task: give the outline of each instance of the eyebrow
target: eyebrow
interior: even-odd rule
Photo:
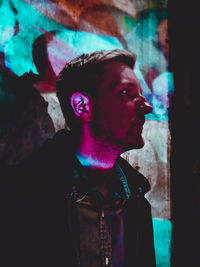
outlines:
[[[118,89],[123,86],[129,86],[127,87],[137,86],[137,83],[127,82],[121,82],[120,85],[119,85],[115,88]],[[143,90],[141,86],[140,87],[141,94],[143,94]]]

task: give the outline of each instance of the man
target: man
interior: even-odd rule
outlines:
[[[68,126],[71,131],[60,131],[20,167],[20,179],[15,179],[17,190],[14,194],[17,199],[15,212],[19,210],[14,229],[16,244],[20,249],[17,250],[16,256],[22,266],[70,266],[89,267],[110,266],[114,267],[155,266],[151,211],[150,206],[144,195],[150,188],[149,184],[145,177],[130,166],[124,159],[120,158],[120,154],[130,149],[138,149],[143,147],[144,143],[142,136],[143,125],[145,121],[145,114],[152,112],[152,108],[142,94],[142,89],[133,71],[135,56],[128,52],[119,49],[110,51],[102,51],[80,56],[67,64],[60,75],[57,87],[57,95]]]

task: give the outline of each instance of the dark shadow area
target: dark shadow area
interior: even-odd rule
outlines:
[[[48,59],[47,53],[46,40],[44,36],[40,36],[35,42],[33,46],[33,54],[34,62],[39,73],[39,75],[31,73],[26,73],[20,77],[16,75],[6,67],[5,62],[4,54],[0,52],[0,165],[12,165],[17,164],[30,155],[35,150],[39,148],[44,142],[48,138],[53,136],[55,132],[53,122],[47,111],[48,104],[40,94],[40,91],[50,91],[55,90],[56,77]],[[48,77],[49,79],[49,83],[47,83]]]
[[[200,142],[200,69],[199,65],[200,61],[200,42],[199,38],[200,30],[199,14],[197,1],[189,3],[171,0],[169,0],[168,10],[169,12],[169,30],[170,52],[170,70],[174,73],[175,91],[170,110],[170,126],[172,137],[171,172],[172,211],[172,220],[174,227],[172,261],[172,266],[178,267],[189,266],[195,267],[200,265],[199,252],[200,230]]]

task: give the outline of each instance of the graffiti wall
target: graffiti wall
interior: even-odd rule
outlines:
[[[66,127],[55,93],[55,87],[58,74],[67,62],[79,55],[97,50],[118,48],[123,49],[128,49],[137,55],[137,63],[135,67],[135,72],[142,86],[144,94],[153,107],[153,112],[146,116],[147,120],[144,129],[144,135],[146,143],[143,149],[135,151],[128,151],[122,155],[150,180],[152,190],[147,197],[151,203],[152,207],[156,252],[157,266],[170,266],[171,233],[170,194],[170,168],[169,164],[170,148],[170,134],[168,126],[168,111],[171,97],[173,93],[173,76],[168,70],[169,49],[168,44],[168,29],[167,0],[45,0],[41,1],[33,0],[0,0],[0,162],[11,164],[18,163],[40,146],[49,137],[53,136],[58,129]]]

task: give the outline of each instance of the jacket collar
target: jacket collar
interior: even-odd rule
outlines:
[[[145,195],[150,189],[150,185],[147,179],[140,173],[129,164],[126,160],[121,157],[119,157],[117,161],[117,163],[119,167],[122,171],[127,179],[128,185],[132,196],[140,194]],[[61,130],[56,133],[56,134],[53,139],[53,140],[57,141],[55,142],[56,146],[60,154],[60,150],[63,151],[62,156],[62,161],[65,160],[65,154],[71,155],[70,159],[73,153],[73,140],[72,142],[73,137],[72,137],[70,132],[66,130]],[[67,149],[68,151],[65,150]]]
[[[126,160],[121,157],[119,157],[117,161],[120,167],[121,167],[127,178],[128,183],[132,196],[135,196],[139,194],[144,195],[150,190],[150,185],[148,181],[145,177],[129,164]]]
[[[76,187],[81,194],[82,195],[93,192],[97,192],[98,190],[92,185],[86,172],[84,167],[82,166],[78,160],[75,155],[72,155],[74,164],[73,165],[73,177],[74,183]],[[130,191],[125,174],[119,165],[117,161],[116,163],[113,171],[114,173],[113,180],[114,198],[119,199],[128,200],[131,194]]]

